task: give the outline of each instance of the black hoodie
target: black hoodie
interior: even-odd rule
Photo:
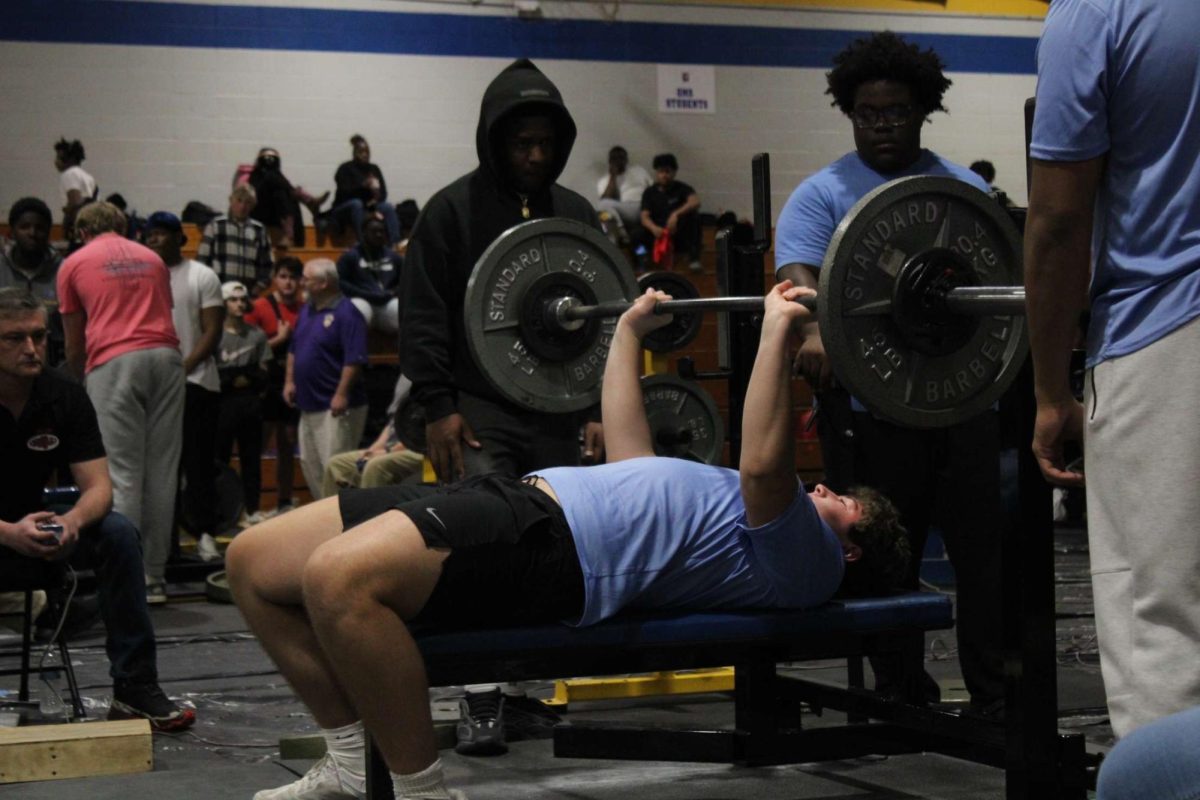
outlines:
[[[483,96],[476,140],[480,166],[437,192],[423,208],[410,237],[400,288],[402,311],[400,356],[403,371],[413,382],[413,398],[426,408],[426,419],[430,422],[456,412],[458,389],[510,406],[479,371],[468,350],[462,313],[466,284],[480,255],[505,230],[524,221],[522,199],[505,173],[502,151],[503,121],[515,113],[543,113],[552,118],[556,132],[555,159],[545,188],[527,197],[530,218],[563,217],[598,226],[595,210],[584,197],[554,183],[564,169],[576,137],[576,127],[555,85],[526,58],[510,64],[491,82]]]

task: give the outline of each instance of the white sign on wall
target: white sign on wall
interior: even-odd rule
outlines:
[[[697,113],[714,114],[716,110],[715,73],[714,66],[692,65],[658,65],[658,81],[659,111],[665,113]]]

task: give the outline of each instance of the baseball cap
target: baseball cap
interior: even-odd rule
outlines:
[[[241,282],[235,281],[230,281],[222,284],[222,299],[226,300],[238,298],[245,298],[249,295],[246,287]]]
[[[150,215],[145,226],[147,230],[157,228],[171,231],[180,234],[183,242],[187,241],[186,237],[183,233],[182,224],[178,216],[170,212],[164,211],[157,211]]]

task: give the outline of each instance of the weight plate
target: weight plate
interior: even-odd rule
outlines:
[[[556,280],[543,277],[558,272],[593,303],[633,300],[638,286],[624,256],[597,230],[580,222],[552,217],[523,223],[503,232],[480,257],[467,284],[463,308],[469,350],[481,372],[501,395],[524,408],[549,413],[568,413],[582,410],[599,402],[603,369],[617,320],[599,320],[571,334],[553,331],[552,336],[531,346],[525,337],[543,335],[538,331],[549,331],[530,319],[532,306]]]
[[[724,423],[710,394],[697,384],[675,376],[659,374],[642,377],[641,382],[645,409],[656,455],[682,458],[709,464],[717,464],[721,461],[724,442]]]
[[[642,345],[646,349],[656,353],[666,353],[680,350],[692,342],[700,332],[703,320],[699,312],[691,313],[673,313],[671,323],[646,335],[643,339]],[[671,295],[672,299],[694,299],[700,296],[698,291],[692,282],[682,275],[665,271],[656,271],[643,274],[637,278],[638,287],[643,294],[647,288],[654,288]]]
[[[965,321],[946,314],[936,301],[936,289],[965,285],[1020,285],[1022,281],[1021,235],[996,201],[967,183],[946,177],[916,176],[890,182],[865,195],[842,220],[833,236],[819,278],[818,313],[822,339],[837,379],[872,412],[895,423],[918,428],[942,427],[965,421],[995,403],[1011,383],[1024,361],[1028,342],[1023,316],[980,315]],[[921,271],[934,267],[933,278]]]
[[[232,593],[228,581],[226,571],[219,571],[210,574],[206,577],[205,593],[208,599],[213,602],[228,604],[233,603]]]

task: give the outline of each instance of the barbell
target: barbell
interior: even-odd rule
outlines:
[[[1011,219],[992,198],[971,186],[951,178],[920,176],[894,180],[865,195],[838,224],[824,257],[816,298],[801,298],[816,314],[826,351],[837,379],[877,416],[905,425],[928,428],[960,423],[995,403],[1015,378],[1027,349],[1021,276],[1021,237]],[[582,223],[556,218],[525,222],[506,231],[482,254],[467,285],[464,313],[469,348],[480,370],[501,395],[526,408],[549,413],[577,412],[598,402],[604,364],[617,318],[641,291],[624,256],[598,231]],[[657,313],[762,312],[761,296],[675,299],[657,304]]]

